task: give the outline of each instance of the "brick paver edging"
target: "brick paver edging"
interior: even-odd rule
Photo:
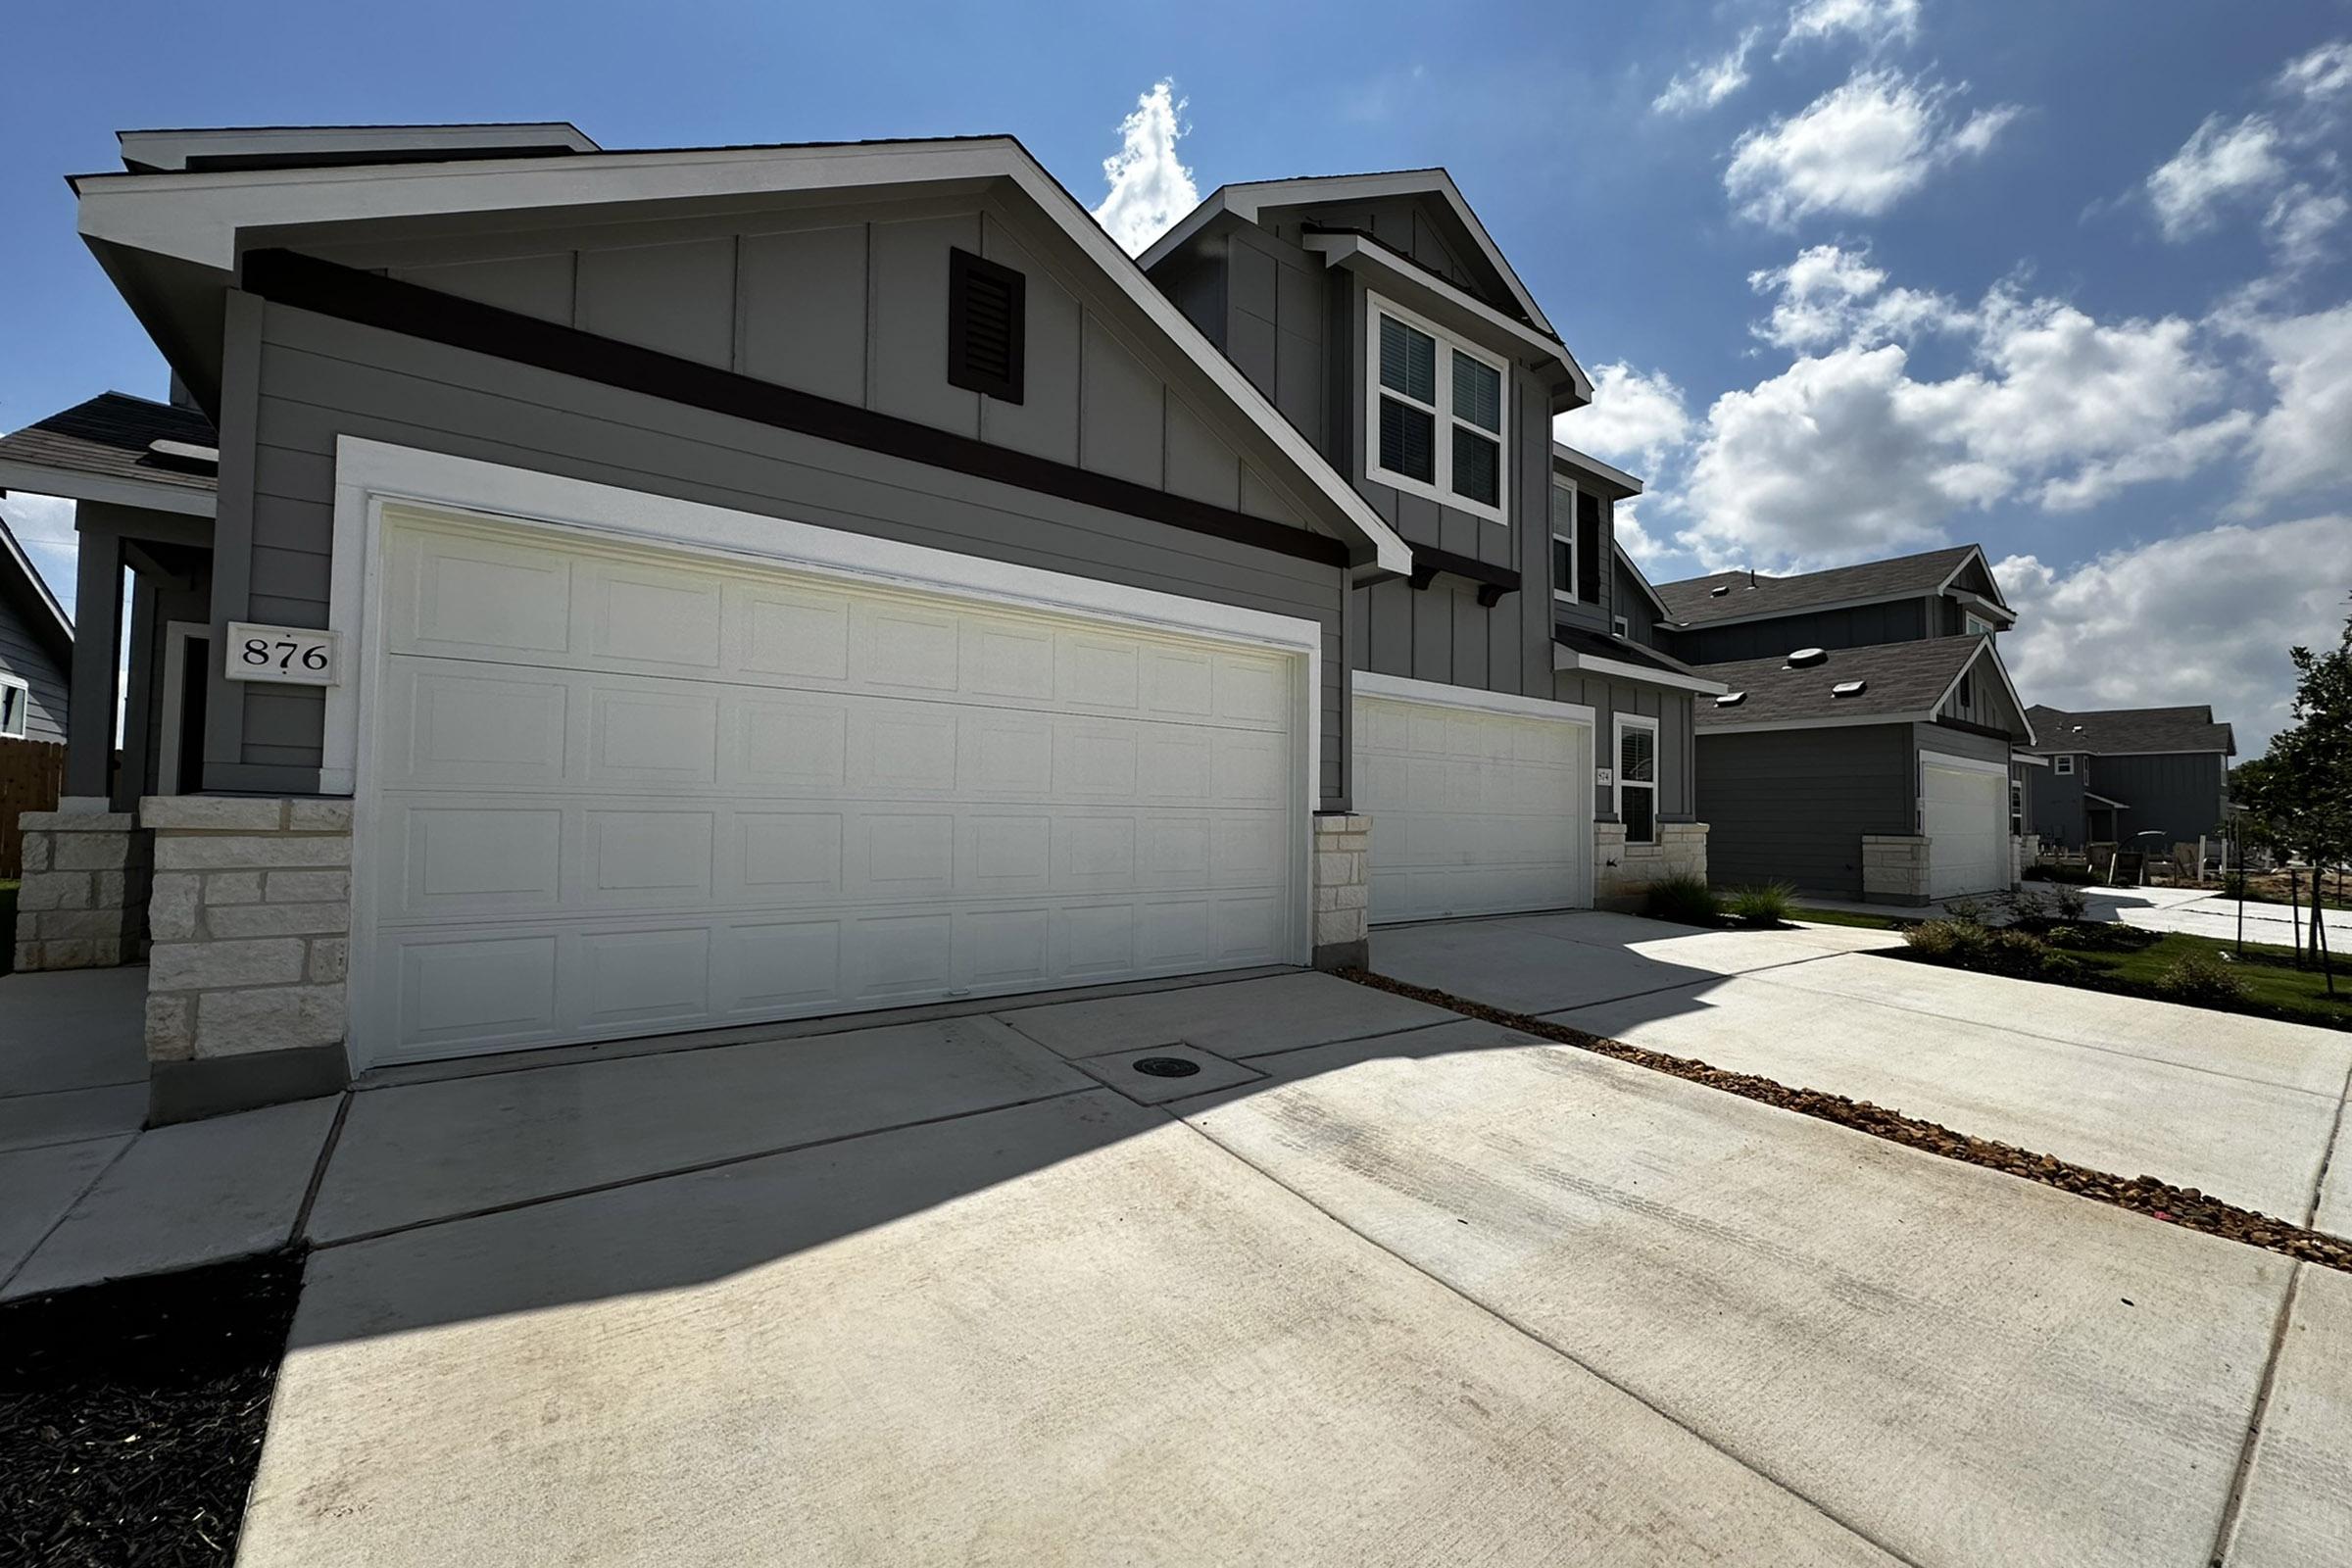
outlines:
[[[1356,983],[1829,1122],[1941,1156],[2010,1174],[2187,1228],[2352,1273],[2352,1243],[2262,1214],[2146,1175],[2127,1179],[1994,1141],[1976,1138],[1865,1102],[1819,1091],[1791,1088],[1761,1076],[1724,1070],[1695,1059],[1670,1055],[1359,969],[1345,969],[1339,975]]]

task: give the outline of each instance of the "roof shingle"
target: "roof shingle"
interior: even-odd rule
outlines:
[[[2235,756],[2233,732],[2230,723],[2214,721],[2210,705],[2140,709],[2070,711],[2035,704],[2028,711],[2039,743],[2030,750],[2046,755],[2062,753],[2107,755],[2216,752]]]
[[[158,439],[208,447],[218,445],[214,425],[202,413],[111,391],[0,438],[0,462],[140,482],[209,493],[219,488],[216,472],[153,454],[149,446]]]
[[[1704,701],[1695,705],[1694,723],[1700,731],[1722,726],[1799,722],[1836,716],[1858,719],[1877,716],[1893,723],[1930,711],[1985,640],[1983,636],[1954,636],[1828,651],[1822,662],[1789,668],[1784,656],[1705,665],[1701,673],[1726,683],[1729,693],[1745,693],[1741,702],[1729,706]],[[1863,691],[1847,697],[1833,696],[1833,687],[1852,680],[1865,682]]]
[[[1934,593],[1978,547],[1963,545],[1937,551],[1784,577],[1753,575],[1741,569],[1654,586],[1678,624],[1698,625],[1734,617],[1797,612],[1827,605]],[[1718,586],[1730,590],[1720,596],[1713,592]]]

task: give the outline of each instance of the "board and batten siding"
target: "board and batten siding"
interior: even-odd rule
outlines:
[[[216,596],[255,619],[309,626],[326,625],[336,437],[347,434],[1313,620],[1322,626],[1322,797],[1336,802],[1344,779],[1344,570],[1084,505],[385,331],[231,294]],[[315,791],[323,726],[318,692],[255,686],[228,691],[217,680],[206,745],[208,788]]]
[[[1920,640],[1927,635],[1929,599],[1923,598],[1835,610],[1784,615],[1767,620],[1730,625],[1704,626],[1673,632],[1665,650],[1688,663],[1714,663],[1781,656],[1798,648],[1819,647],[1828,650]],[[1742,592],[1735,583],[1732,597]]]
[[[1698,736],[1696,768],[1697,817],[1708,824],[1709,879],[1719,885],[1786,881],[1807,891],[1857,897],[1862,893],[1862,835],[1916,832],[1918,740],[1910,723]]]
[[[1556,673],[1554,696],[1559,701],[1590,706],[1594,711],[1594,767],[1614,769],[1619,763],[1614,752],[1615,717],[1620,713],[1657,719],[1658,813],[1660,821],[1690,821],[1696,816],[1693,774],[1694,741],[1691,693],[1570,670]],[[1595,793],[1596,813],[1603,820],[1614,819],[1605,790]]]
[[[68,673],[55,662],[34,634],[24,611],[7,595],[0,595],[0,671],[25,682],[29,692],[25,739],[60,743],[64,742],[69,693]]]
[[[2174,845],[2220,836],[2227,791],[2227,760],[2217,752],[2091,757],[2089,763],[2089,789],[2123,803],[2130,808],[2122,814],[2118,831],[2123,843],[2132,845],[2141,833],[2153,830],[2159,835],[2153,842],[2157,852],[2169,854]]]

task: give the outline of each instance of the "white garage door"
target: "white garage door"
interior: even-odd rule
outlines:
[[[1930,841],[1930,896],[1939,898],[1995,891],[2008,887],[2007,773],[1996,765],[1922,754],[1924,830]]]
[[[1305,814],[1297,657],[1272,650],[602,543],[545,529],[388,517],[361,837],[356,1036],[364,1061],[434,1057],[1300,958]]]
[[[1354,706],[1353,786],[1356,808],[1371,815],[1370,915],[1383,922],[1587,906],[1591,899],[1591,724],[1578,718],[1491,710],[1359,693]]]

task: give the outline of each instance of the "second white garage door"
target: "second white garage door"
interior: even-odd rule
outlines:
[[[363,1060],[416,1059],[1301,958],[1305,828],[1298,659],[1281,651],[613,544],[524,525],[386,516],[362,833],[355,1038]]]
[[[1371,815],[1370,911],[1373,921],[1385,922],[1589,906],[1592,835],[1591,722],[1565,707],[1529,701],[1509,711],[1401,696],[1418,683],[1384,681],[1359,675],[1354,709],[1353,788],[1356,808]]]
[[[1930,841],[1930,897],[1937,899],[1995,891],[2008,887],[2007,771],[1998,765],[1924,753],[1922,757],[1923,830]]]

